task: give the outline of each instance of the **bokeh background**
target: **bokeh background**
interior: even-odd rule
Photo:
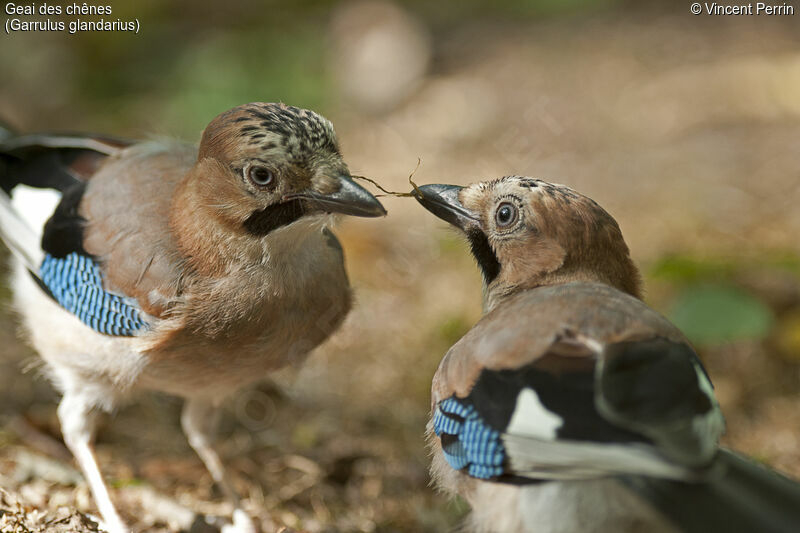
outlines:
[[[392,1],[154,1],[111,2],[114,18],[140,20],[140,33],[16,33],[0,36],[0,117],[20,130],[94,131],[136,138],[162,134],[197,141],[204,126],[219,112],[248,101],[281,101],[318,110],[334,121],[350,169],[395,190],[409,190],[408,177],[421,159],[414,181],[463,183],[519,173],[569,185],[594,198],[616,217],[646,278],[647,302],[674,320],[692,339],[709,370],[728,421],[726,443],[794,477],[800,476],[800,135],[800,16],[691,16],[688,2],[602,0]],[[467,507],[429,489],[423,433],[429,406],[429,382],[442,355],[481,315],[480,277],[460,237],[409,199],[385,198],[390,215],[382,220],[343,219],[339,230],[358,304],[343,327],[298,370],[287,371],[227,402],[219,446],[247,499],[246,506],[269,532],[285,527],[301,531],[436,532],[456,529]],[[57,396],[35,366],[36,357],[22,340],[9,307],[9,287],[2,282],[0,292],[0,505],[2,531],[90,530],[81,513],[94,512],[89,493],[61,442],[55,412]],[[230,512],[179,431],[177,399],[148,394],[107,421],[96,448],[124,517],[143,531],[178,531],[184,509],[212,515]]]

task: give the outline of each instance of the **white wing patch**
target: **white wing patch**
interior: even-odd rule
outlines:
[[[664,459],[652,447],[647,445],[594,443],[575,441],[551,441],[520,436],[512,434],[504,434],[502,438],[508,457],[511,470],[518,475],[535,478],[568,480],[593,478],[624,474],[645,475],[675,479],[686,479],[691,475],[687,469]]]
[[[62,196],[60,192],[53,189],[34,188],[24,185],[17,185],[12,191],[11,202],[18,216],[40,237],[43,232],[43,228],[48,219],[52,216]]]
[[[25,265],[30,270],[36,273],[44,257],[44,253],[41,248],[41,239],[45,222],[49,219],[62,197],[57,191],[44,189],[34,189],[23,185],[19,185],[12,190],[13,198],[9,198],[4,192],[0,190],[0,238],[9,248]]]
[[[555,440],[556,436],[556,430],[563,425],[563,419],[557,415],[547,410],[533,389],[527,387],[521,390],[517,398],[515,409],[505,432],[509,434],[540,439]]]
[[[663,459],[650,446],[630,444],[612,444],[557,440],[556,432],[564,423],[563,419],[546,408],[532,388],[523,388],[518,395],[515,408],[508,426],[501,437],[507,453],[511,468],[518,475],[550,479],[584,479],[619,474],[642,474],[683,480],[687,476],[686,470]]]

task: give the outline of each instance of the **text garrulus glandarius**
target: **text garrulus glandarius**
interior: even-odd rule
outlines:
[[[725,425],[709,379],[699,359],[680,331],[640,300],[640,278],[616,221],[592,200],[567,187],[525,177],[512,176],[468,186],[428,185],[417,188],[414,195],[425,208],[464,231],[485,279],[485,314],[481,320],[447,352],[433,380],[430,439],[433,455],[432,473],[439,488],[464,496],[473,508],[469,523],[475,531],[520,532],[639,532],[673,531],[778,532],[800,531],[800,485],[717,446]]]
[[[163,391],[187,398],[182,417],[183,430],[215,480],[236,503],[233,530],[248,531],[255,527],[241,510],[216,452],[210,447],[214,406],[232,391],[265,376],[267,372],[301,360],[341,324],[352,302],[340,244],[329,229],[335,213],[375,218],[386,212],[372,195],[352,181],[330,122],[316,113],[281,104],[255,103],[236,107],[216,117],[204,131],[199,147],[174,141],[126,142],[108,138],[47,135],[11,136],[0,142],[0,233],[17,259],[12,281],[16,307],[56,386],[64,393],[58,411],[64,437],[88,481],[106,526],[114,532],[127,530],[110,500],[91,448],[97,409],[110,410],[137,388]]]

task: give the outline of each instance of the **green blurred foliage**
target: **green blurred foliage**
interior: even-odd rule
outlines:
[[[657,261],[647,270],[648,284],[654,286],[656,294],[661,293],[661,301],[655,305],[668,310],[668,317],[697,345],[710,346],[738,341],[774,339],[781,345],[796,347],[794,327],[789,327],[784,314],[795,312],[794,303],[784,310],[786,303],[774,305],[765,294],[755,293],[747,279],[796,279],[800,284],[800,255],[790,251],[774,251],[768,254],[716,256],[704,256],[677,254],[668,255]]]
[[[768,335],[774,323],[774,317],[771,310],[761,301],[747,292],[732,285],[716,285],[690,284],[681,291],[673,303],[669,315],[676,326],[682,330],[692,342],[701,345],[711,345],[737,341],[762,339]]]
[[[331,88],[323,66],[324,53],[321,35],[307,27],[294,32],[290,41],[283,35],[254,31],[223,34],[187,52],[177,63],[163,85],[166,105],[165,112],[169,120],[182,121],[187,132],[200,131],[220,109],[227,109],[248,101],[286,101],[298,106],[316,109],[324,108]]]
[[[668,255],[653,264],[648,270],[648,276],[655,280],[676,283],[694,283],[707,280],[728,280],[745,270],[755,268],[780,270],[800,275],[800,256],[793,252],[775,252],[767,256],[761,255],[754,257],[704,257],[676,254]]]
[[[680,255],[671,255],[658,260],[649,270],[648,275],[655,280],[661,280],[674,283],[680,283],[695,282],[707,279],[728,279],[739,267],[738,261],[715,258],[702,258]]]
[[[763,340],[776,335],[788,343],[788,335],[784,317],[776,315],[776,311],[762,294],[756,294],[745,281],[753,276],[763,279],[788,276],[800,280],[800,255],[790,251],[777,251],[766,254],[735,256],[704,256],[677,254],[668,255],[657,261],[647,270],[648,281],[655,285],[656,292],[666,289],[666,295],[658,307],[668,309],[668,316],[696,345],[709,346],[738,341]]]

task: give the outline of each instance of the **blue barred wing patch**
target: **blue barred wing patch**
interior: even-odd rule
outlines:
[[[433,425],[436,435],[440,437],[445,458],[452,468],[459,470],[466,468],[470,476],[482,479],[490,479],[502,475],[505,450],[498,431],[487,425],[482,419],[474,407],[453,396],[442,401],[437,405],[433,418]]]
[[[77,316],[82,322],[98,332],[114,336],[131,336],[148,327],[134,301],[108,292],[104,290],[100,270],[91,258],[73,252],[62,258],[56,258],[47,253],[40,268],[39,277],[58,303],[67,310]]]

